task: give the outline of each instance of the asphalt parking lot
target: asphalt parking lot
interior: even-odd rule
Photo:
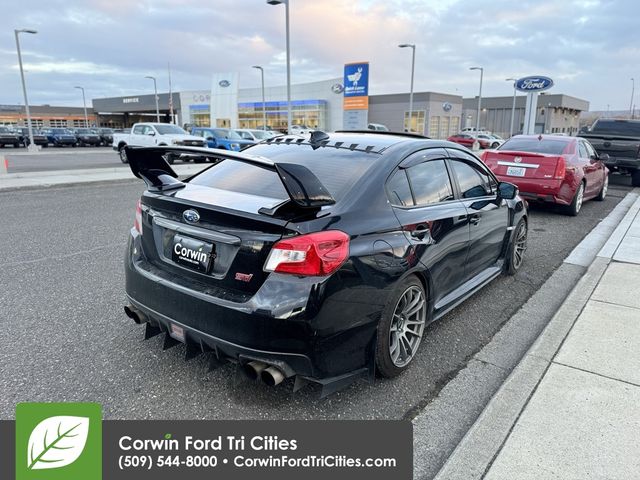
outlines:
[[[120,161],[118,154],[110,147],[80,147],[76,148],[66,147],[50,147],[35,154],[29,153],[24,149],[16,149],[10,148],[0,149],[0,156],[4,155],[8,161],[8,173],[23,173],[62,170],[103,168],[128,167]]]
[[[96,401],[103,405],[105,419],[388,419],[409,418],[438,394],[447,381],[481,348],[554,271],[577,243],[619,202],[629,188],[624,185],[626,178],[617,178],[605,202],[588,201],[576,219],[562,215],[547,207],[531,209],[529,247],[522,270],[514,277],[501,277],[429,328],[412,368],[395,380],[377,380],[375,384],[360,382],[321,401],[318,388],[311,386],[293,395],[290,380],[273,389],[239,379],[232,364],[208,373],[204,355],[185,363],[183,345],[162,352],[160,336],[143,342],[143,329],[124,316],[123,254],[128,231],[133,221],[135,201],[144,186],[130,182],[22,190],[0,193],[0,247],[4,253],[0,263],[0,366],[0,418],[14,418],[15,404],[26,401]]]

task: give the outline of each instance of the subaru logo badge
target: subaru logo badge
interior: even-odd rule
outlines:
[[[336,94],[340,94],[344,92],[344,86],[340,83],[334,83],[331,88],[332,92]]]
[[[200,219],[200,215],[199,214],[196,210],[190,209],[183,212],[183,218],[189,223],[198,223]]]
[[[219,86],[225,88],[225,87],[229,87],[231,83],[227,80],[226,79],[224,80],[219,81]]]
[[[522,161],[522,157],[517,156],[514,158],[514,162],[517,163],[521,163]]]

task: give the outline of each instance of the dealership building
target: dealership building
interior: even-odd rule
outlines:
[[[30,105],[30,113],[32,121],[32,125],[37,128],[61,128],[85,127],[85,122],[84,109],[81,107],[72,107],[41,105]],[[27,126],[27,117],[25,109],[23,105],[0,105],[0,125],[15,126]],[[89,125],[96,125],[96,117],[91,109],[87,109],[87,116]]]
[[[238,73],[213,74],[211,89],[158,94],[158,106],[161,122],[172,122],[183,125],[236,128],[261,128],[264,122],[274,130],[285,130],[287,125],[286,86],[266,86],[263,106],[262,88],[238,88]],[[446,138],[466,127],[476,127],[477,98],[464,98],[458,95],[434,92],[415,92],[413,96],[413,109],[409,119],[409,93],[367,95],[359,113],[364,115],[365,122],[385,125],[392,131],[412,131],[437,139]],[[347,113],[345,90],[346,78],[339,77],[321,81],[291,85],[292,124],[328,131],[350,128]],[[578,130],[580,113],[588,111],[589,102],[567,95],[544,92],[539,97],[535,126],[535,132],[575,134]],[[93,109],[101,126],[125,128],[142,121],[156,121],[156,102],[153,94],[93,99]],[[509,137],[513,100],[513,96],[482,98],[480,128]],[[523,128],[526,95],[516,95],[513,133],[519,133]]]

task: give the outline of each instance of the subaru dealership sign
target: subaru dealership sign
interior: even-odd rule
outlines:
[[[554,83],[552,79],[548,77],[542,76],[529,76],[517,80],[515,88],[519,91],[527,93],[534,92],[539,92],[547,90],[553,87]]]
[[[346,64],[344,68],[344,97],[361,96],[368,96],[368,89],[369,67],[369,63],[353,63],[349,64]]]

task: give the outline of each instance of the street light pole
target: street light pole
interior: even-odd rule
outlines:
[[[265,130],[265,132],[267,128],[266,119],[266,109],[265,92],[264,75],[264,71],[263,67],[255,65],[252,68],[260,70],[261,74],[261,85],[262,99],[263,121],[263,130]]]
[[[289,0],[267,0],[267,3],[271,5],[285,4],[286,30],[286,59],[287,81],[287,132],[291,132],[292,120],[291,97],[291,85],[290,62],[290,32],[289,9]]]
[[[477,151],[479,148],[478,136],[480,124],[481,106],[482,93],[483,73],[483,67],[470,67],[470,70],[480,70],[480,82],[478,100],[477,112],[476,125],[475,140],[472,148]]]
[[[156,109],[157,122],[160,123],[159,107],[158,102],[157,85],[156,78],[152,76],[145,76],[145,78],[152,79],[154,84],[155,101]]]
[[[632,119],[633,117],[633,110],[634,96],[635,82],[634,78],[631,78],[632,86],[631,96],[630,105],[630,115]]]
[[[85,95],[85,91],[83,87],[81,86],[77,86],[73,87],[82,91],[83,103],[84,112],[85,124],[85,128],[88,128],[89,126],[87,113]]]
[[[409,110],[409,116],[408,129],[411,133],[412,129],[411,128],[412,123],[413,103],[414,76],[415,58],[415,44],[400,44],[399,47],[402,48],[411,48],[412,50],[411,78],[410,85]]]
[[[25,79],[21,55],[21,52],[19,40],[19,33],[37,34],[37,30],[27,29],[16,29],[14,31],[15,37],[21,77],[23,93],[24,97],[26,114],[27,116],[27,122],[29,137],[28,151],[37,151],[38,149],[34,142],[32,124],[29,106]]]
[[[513,94],[512,109],[511,116],[509,133],[509,137],[513,136],[513,129],[515,113],[516,99],[516,85],[517,79],[513,78],[507,78],[506,81],[513,81]]]

